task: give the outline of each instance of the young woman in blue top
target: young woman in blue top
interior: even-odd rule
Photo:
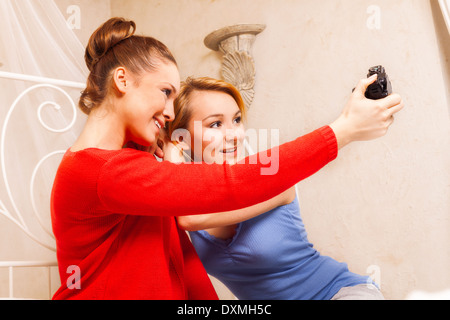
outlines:
[[[308,240],[304,225],[301,218],[295,188],[291,188],[270,200],[244,209],[210,215],[183,216],[178,217],[178,223],[180,227],[190,232],[192,242],[208,273],[215,277],[225,284],[237,298],[245,300],[289,300],[368,299],[383,299],[383,295],[367,276],[358,275],[349,271],[346,263],[340,263],[329,257],[321,255]],[[174,162],[191,161],[201,161],[209,163],[237,163],[243,150],[245,107],[239,92],[231,85],[223,81],[209,78],[188,78],[182,86],[174,106],[175,120],[168,124],[166,135],[171,137],[172,143],[164,143],[164,159]],[[375,78],[360,81],[353,98],[364,99],[363,94],[366,88]],[[368,117],[365,124],[368,133],[376,127],[375,120]],[[391,116],[385,125],[387,129],[392,122]],[[362,116],[348,113],[344,116],[358,117]],[[402,105],[394,107],[400,111]],[[359,112],[367,112],[363,108]]]

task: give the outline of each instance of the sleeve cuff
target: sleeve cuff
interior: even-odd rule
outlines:
[[[337,158],[338,154],[338,146],[336,137],[333,130],[332,130],[330,126],[324,126],[319,129],[319,131],[322,136],[326,142],[327,146],[328,146],[329,156],[329,160],[330,162]]]

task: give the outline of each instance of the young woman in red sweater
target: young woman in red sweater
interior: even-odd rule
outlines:
[[[54,181],[51,202],[52,225],[56,240],[61,286],[53,299],[218,299],[216,294],[198,257],[184,231],[179,230],[174,216],[229,211],[246,207],[268,200],[319,170],[337,156],[337,150],[352,141],[371,139],[383,134],[392,121],[391,115],[403,107],[401,98],[395,94],[380,102],[371,102],[356,94],[352,96],[342,115],[333,123],[279,147],[279,171],[274,175],[260,175],[265,165],[260,163],[257,154],[244,165],[173,164],[167,161],[160,162],[150,153],[122,147],[130,141],[146,147],[161,157],[163,152],[155,147],[161,128],[174,119],[173,103],[180,89],[180,78],[175,60],[165,45],[153,38],[134,35],[135,23],[119,18],[111,18],[93,33],[86,49],[85,61],[90,71],[86,88],[81,95],[79,106],[88,116],[85,127],[73,146],[68,149],[61,162]],[[174,184],[173,176],[178,178]]]

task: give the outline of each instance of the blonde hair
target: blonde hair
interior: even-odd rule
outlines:
[[[239,91],[231,84],[222,80],[206,77],[193,78],[189,77],[182,83],[180,92],[174,103],[174,109],[175,117],[174,121],[167,124],[167,131],[168,137],[171,137],[173,132],[178,129],[187,129],[190,120],[192,116],[192,109],[190,103],[190,99],[193,93],[199,91],[212,91],[225,93],[231,96],[236,102],[238,107],[241,112],[241,116],[244,121],[246,113],[245,104]]]

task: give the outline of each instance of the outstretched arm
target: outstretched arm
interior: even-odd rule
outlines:
[[[373,77],[361,80],[340,117],[329,126],[323,127],[301,137],[272,149],[274,155],[272,161],[276,161],[279,165],[278,171],[273,174],[262,175],[262,170],[267,166],[261,163],[259,154],[245,158],[245,165],[215,165],[175,164],[165,161],[158,163],[150,154],[130,151],[120,153],[107,161],[102,167],[98,176],[97,193],[104,208],[112,212],[141,215],[170,216],[204,214],[212,212],[222,212],[245,208],[269,200],[293,186],[300,181],[310,176],[336,158],[338,149],[353,141],[374,139],[385,134],[392,123],[394,114],[404,107],[400,95],[394,94],[379,100],[369,100],[364,97],[365,88],[377,78]]]

